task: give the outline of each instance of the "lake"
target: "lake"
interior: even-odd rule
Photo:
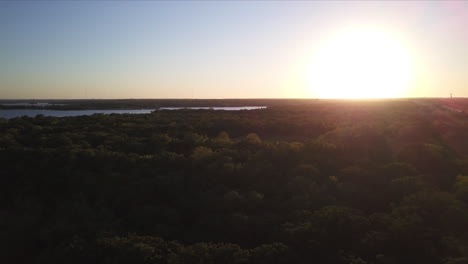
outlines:
[[[151,113],[154,109],[125,110],[55,110],[33,109],[10,109],[8,110],[0,110],[0,118],[12,118],[24,116],[34,117],[40,114],[46,116],[60,117],[77,116],[97,114],[146,114]],[[207,109],[233,111],[244,110],[248,110],[263,109],[267,106],[243,106],[241,107],[162,107],[158,110],[165,110],[196,109]]]
[[[238,107],[160,107],[159,110],[178,110],[185,109],[204,110],[223,110],[230,111],[249,110],[263,109],[268,108],[265,106],[242,106]]]

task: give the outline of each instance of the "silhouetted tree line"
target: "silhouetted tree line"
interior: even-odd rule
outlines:
[[[245,106],[278,106],[316,103],[317,99],[221,99],[135,99],[71,99],[67,100],[0,100],[0,109],[41,109],[64,110],[85,110],[108,109],[157,109],[160,107],[234,107]],[[39,103],[49,103],[45,105]]]
[[[434,104],[420,104],[409,101],[343,102],[328,101],[306,104],[286,105],[251,111],[221,111],[199,110],[161,111],[143,115],[116,114],[58,118],[41,116],[0,119],[0,262],[5,263],[237,263],[415,264],[468,264],[468,117],[461,113],[445,110]]]

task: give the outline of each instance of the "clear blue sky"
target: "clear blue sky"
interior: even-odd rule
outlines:
[[[418,73],[414,87],[401,96],[446,96],[451,92],[459,96],[468,96],[468,2],[404,1],[388,2],[350,2],[346,1],[326,2],[313,1],[203,2],[182,1],[178,2],[128,1],[66,1],[0,2],[0,98],[226,98],[252,98],[315,97],[314,88],[307,84],[307,68],[312,54],[322,39],[343,27],[355,24],[375,24],[396,33],[412,47]]]

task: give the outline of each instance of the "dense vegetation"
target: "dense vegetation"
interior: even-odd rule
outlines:
[[[43,116],[0,119],[0,262],[5,263],[284,263],[390,264],[397,263],[453,264],[468,263],[468,115],[427,101],[389,100],[364,102],[303,101],[251,111],[219,111],[197,110],[161,111],[145,115],[99,115],[57,118]]]

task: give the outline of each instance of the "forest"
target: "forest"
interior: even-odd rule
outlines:
[[[0,120],[0,263],[8,263],[205,264],[289,263],[370,264],[468,264],[468,115],[443,101],[418,99],[402,100],[302,100],[267,103],[267,109],[234,111],[192,110],[161,110],[148,114],[101,114],[73,117],[22,117]]]

